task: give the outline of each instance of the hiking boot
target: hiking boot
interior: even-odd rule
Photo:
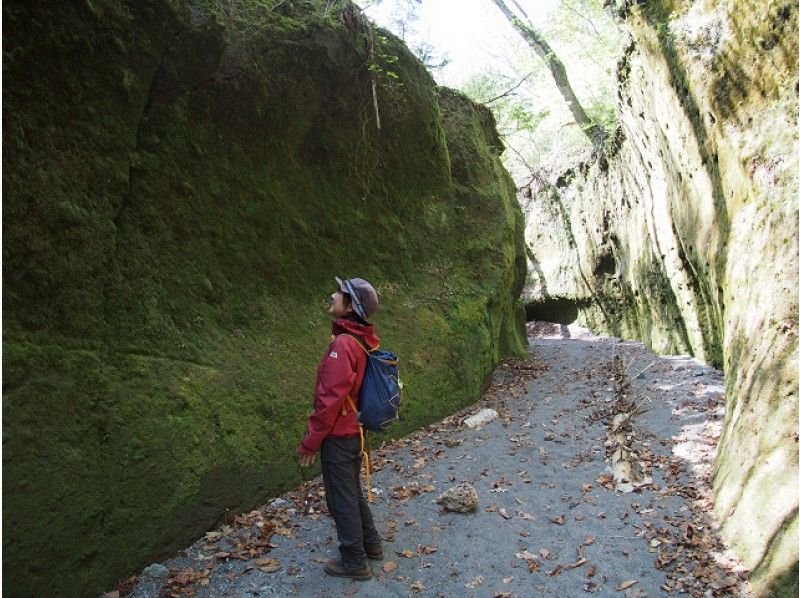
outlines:
[[[346,567],[340,559],[336,559],[328,562],[325,566],[325,572],[330,575],[340,577],[344,577],[359,581],[365,581],[372,578],[372,572],[370,568],[366,563],[359,567],[355,568]]]
[[[383,558],[384,554],[381,544],[368,546],[366,545],[363,547],[368,558],[375,560],[380,560]]]

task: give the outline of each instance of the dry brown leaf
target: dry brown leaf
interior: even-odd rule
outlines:
[[[584,541],[584,545],[589,546],[593,544],[594,544],[595,540],[594,536],[588,535]]]
[[[559,516],[555,518],[550,519],[551,522],[559,525],[563,525],[565,522],[565,517],[562,515]]]
[[[593,565],[587,569],[587,577],[593,577],[597,572],[597,567]]]
[[[281,568],[281,564],[277,559],[271,558],[264,559],[259,559],[255,561],[256,564],[261,571],[267,573],[272,573],[277,571]]]
[[[545,559],[551,559],[552,555],[551,551],[550,551],[546,549],[540,549],[539,552],[540,556]]]
[[[359,591],[358,590],[357,586],[353,585],[352,585],[343,591],[343,595],[347,596],[351,596],[357,593]]]
[[[418,548],[418,552],[421,554],[431,554],[437,551],[438,549],[437,547],[433,547],[429,546],[419,545]]]
[[[528,563],[528,568],[530,573],[534,573],[538,571],[540,567],[539,563],[535,560],[530,560]]]
[[[396,569],[397,568],[397,564],[393,561],[389,561],[383,564],[383,568],[384,572],[390,572]]]
[[[635,584],[638,583],[638,580],[629,580],[622,583],[617,587],[617,591],[623,591],[629,588]]]
[[[406,550],[402,551],[397,553],[397,554],[406,558],[412,558],[416,556],[416,555],[417,554],[410,550]]]

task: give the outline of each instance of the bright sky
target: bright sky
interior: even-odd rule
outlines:
[[[425,39],[438,50],[446,54],[451,61],[448,65],[433,74],[438,83],[458,88],[471,74],[486,71],[491,67],[502,68],[503,55],[508,55],[509,40],[517,41],[519,36],[491,0],[423,0],[417,12],[420,18],[414,25],[420,39]],[[540,25],[556,4],[557,0],[520,0],[519,4],[524,8],[535,25]],[[396,0],[383,0],[380,4],[371,6],[364,12],[377,23],[388,28],[391,12],[397,5]]]

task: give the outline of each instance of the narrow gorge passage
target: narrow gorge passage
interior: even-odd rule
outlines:
[[[333,523],[325,512],[323,488],[318,478],[247,514],[238,515],[164,565],[155,565],[119,588],[139,598],[164,594],[178,596],[464,596],[599,595],[651,596],[683,591],[695,596],[747,595],[745,572],[726,555],[711,524],[708,481],[725,406],[722,374],[688,356],[656,356],[639,342],[594,336],[580,327],[531,322],[529,326],[529,359],[505,361],[495,372],[491,386],[477,405],[374,451],[375,516],[384,541],[384,561],[372,561],[374,579],[360,584],[324,575],[323,564],[338,554]],[[445,511],[434,499],[462,481],[471,484],[479,495],[477,512],[466,514]],[[484,408],[494,409],[499,416],[476,430],[465,427],[462,420]],[[627,473],[610,464],[619,447],[615,433],[623,433],[629,462]]]

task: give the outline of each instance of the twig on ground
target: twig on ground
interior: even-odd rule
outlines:
[[[632,381],[636,379],[640,376],[652,366],[657,362],[653,360],[651,363],[638,373],[634,376],[630,377],[628,380],[624,382],[620,388],[621,390],[628,386]]]

